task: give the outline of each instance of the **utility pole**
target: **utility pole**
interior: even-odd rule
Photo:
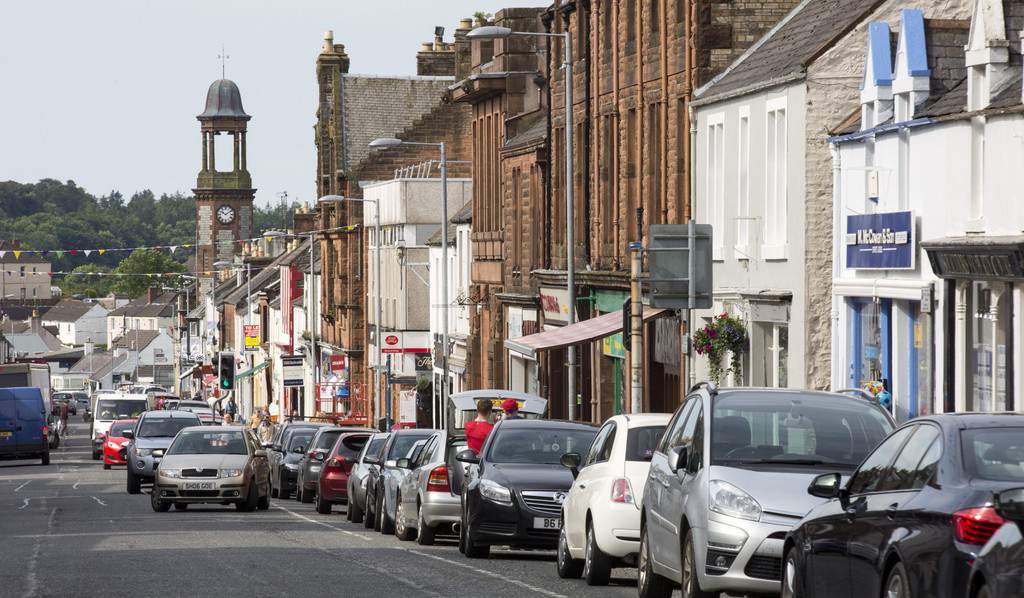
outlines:
[[[643,412],[643,336],[642,295],[640,279],[642,267],[643,208],[637,208],[637,221],[638,241],[629,244],[631,255],[630,286],[630,306],[631,310],[630,325],[630,376],[631,380],[630,413],[637,414]]]

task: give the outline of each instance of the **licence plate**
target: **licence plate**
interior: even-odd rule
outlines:
[[[561,526],[561,518],[539,518],[534,518],[534,522],[533,527],[537,529],[543,529],[558,530]]]
[[[12,432],[10,431],[0,431],[0,438],[5,438],[10,437],[12,436]]]
[[[182,485],[184,490],[214,490],[215,486],[213,482],[186,482]]]

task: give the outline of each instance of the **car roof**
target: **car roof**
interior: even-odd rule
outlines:
[[[197,425],[195,426],[189,426],[181,429],[179,432],[190,432],[194,431],[205,432],[228,431],[243,431],[248,429],[242,426],[226,426],[218,425],[214,426],[204,425]]]
[[[670,413],[647,413],[645,414],[623,414],[610,417],[608,421],[612,420],[625,422],[627,428],[647,426],[666,425],[673,415]]]
[[[567,420],[547,419],[504,419],[499,422],[502,428],[509,427],[516,429],[520,428],[533,429],[538,429],[553,428],[566,429],[595,430],[597,425],[586,422],[580,422]]]
[[[1014,412],[962,412],[956,413],[935,414],[924,416],[906,422],[911,423],[922,421],[932,421],[945,428],[955,428],[959,429],[970,428],[1015,427],[1024,426],[1024,413]]]
[[[139,420],[136,418],[132,418],[128,419],[122,419],[114,420],[111,425],[118,424],[136,423]]]
[[[188,411],[172,410],[159,410],[155,411],[147,411],[143,413],[142,417],[149,419],[195,419],[197,416],[193,413]]]

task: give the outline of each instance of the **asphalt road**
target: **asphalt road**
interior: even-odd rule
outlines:
[[[487,561],[468,560],[460,554],[454,541],[427,548],[376,533],[345,521],[343,507],[326,517],[293,500],[273,500],[271,510],[242,513],[229,506],[191,507],[185,512],[153,513],[147,495],[127,495],[123,467],[105,471],[99,461],[91,461],[87,424],[73,424],[70,439],[52,454],[51,466],[40,466],[37,461],[0,461],[0,597],[63,596],[328,596],[456,596],[521,597],[527,595],[636,597],[635,571],[621,570],[608,588],[588,588],[582,581],[558,579],[552,553],[495,550]]]

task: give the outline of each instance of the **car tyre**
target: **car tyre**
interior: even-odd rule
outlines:
[[[141,479],[136,475],[129,468],[127,472],[126,485],[127,493],[131,495],[136,495],[141,493]],[[154,487],[154,494],[156,490]]]
[[[563,524],[560,531],[557,548],[556,559],[556,565],[558,576],[564,579],[577,579],[581,577],[583,571],[584,563],[579,559],[574,559],[569,551],[567,541],[567,533]]]
[[[299,499],[301,503],[309,504],[314,502],[316,494],[314,490],[308,490],[303,487],[302,493]]]
[[[377,497],[379,498],[375,498],[373,530],[380,532],[382,527],[382,509],[383,511],[382,497]]]
[[[910,591],[908,575],[904,566],[901,562],[897,562],[890,571],[886,579],[884,594],[889,598],[908,598],[912,595]]]
[[[156,512],[167,512],[171,507],[171,503],[167,501],[162,500],[158,497],[155,488],[151,496],[151,505],[152,509]]]
[[[45,451],[42,453],[41,460],[41,464],[45,466],[50,464],[50,456],[49,451]]]
[[[250,512],[255,511],[258,503],[258,492],[255,481],[256,480],[252,480],[249,485],[248,493],[246,499],[243,501],[236,503],[237,510],[244,512]]]
[[[396,499],[397,507],[396,507],[395,530],[395,534],[398,539],[402,541],[413,541],[417,536],[417,529],[409,526],[405,524],[405,518],[404,507],[401,495],[398,495]]]
[[[802,577],[799,573],[799,564],[797,561],[797,549],[791,548],[785,557],[783,568],[783,578],[781,594],[781,598],[797,598],[804,595],[804,591]]]
[[[290,491],[285,488],[282,481],[280,487],[278,490],[278,497],[283,500],[290,498]]]
[[[393,535],[395,532],[395,521],[388,517],[384,495],[382,494],[379,506],[380,516],[380,520],[379,531],[385,535]]]
[[[682,578],[681,589],[683,598],[718,598],[719,592],[706,592],[701,589],[697,570],[692,529],[687,532],[684,545]]]
[[[103,465],[103,469],[106,470],[110,470],[111,468],[111,464],[107,463],[104,463]]]
[[[187,510],[189,504],[180,502],[176,502],[174,503],[173,504],[174,508],[179,511],[183,511]]]
[[[417,531],[416,540],[419,545],[433,545],[435,540],[436,528],[427,524],[424,518],[423,510],[421,507],[417,509]]]
[[[464,553],[466,557],[473,559],[485,559],[489,558],[490,552],[490,546],[477,544],[474,540],[471,531],[467,526],[464,532],[465,536],[464,545]]]
[[[591,586],[603,586],[608,584],[612,567],[612,562],[610,557],[602,552],[596,541],[596,536],[592,522],[588,521],[586,539],[585,555],[583,572],[583,576],[587,584]]]
[[[271,498],[278,498],[279,496],[279,492],[277,488],[273,483],[272,477],[269,484],[270,486],[270,494]]]
[[[648,536],[645,528],[641,530],[641,540],[638,558],[638,598],[670,598],[674,589],[673,583],[668,579],[654,572],[652,560],[650,556],[650,550]]]
[[[315,506],[317,513],[325,515],[331,514],[332,510],[332,503],[323,499],[321,493],[317,493],[315,500]]]
[[[363,522],[364,528],[368,529],[372,529],[374,526],[376,518],[374,513],[372,509],[372,504],[370,500],[370,496],[365,493],[364,498],[366,509]]]

